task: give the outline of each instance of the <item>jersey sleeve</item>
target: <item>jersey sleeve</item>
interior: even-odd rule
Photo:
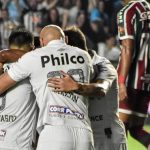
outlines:
[[[109,83],[108,89],[104,89],[107,90],[111,87],[111,86],[114,80],[117,79],[117,72],[116,70],[110,62],[111,61],[109,61],[106,59],[102,57],[99,57],[99,62],[98,59],[94,66],[95,79],[94,77],[93,81],[97,80],[95,81],[100,80],[107,81],[107,83]]]
[[[9,76],[15,81],[17,82],[22,80],[30,76],[32,67],[31,66],[33,62],[32,63],[30,53],[28,53],[26,54],[18,60],[19,61],[15,63],[11,65],[11,66],[8,71]]]
[[[117,18],[118,30],[118,36],[120,40],[129,39],[134,39],[134,28],[135,12],[134,6],[135,5],[132,4],[128,5],[121,10],[118,14]]]
[[[92,60],[89,54],[87,53],[85,53],[86,63],[89,69],[90,77],[91,79],[92,75],[93,77],[94,71],[92,63]],[[89,78],[89,80],[90,80],[90,79]]]

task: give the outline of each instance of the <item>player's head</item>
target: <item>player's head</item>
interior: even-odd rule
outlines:
[[[9,38],[9,48],[12,49],[17,49],[25,51],[29,51],[33,50],[34,46],[34,38],[32,34],[33,33],[31,33],[25,29],[23,28],[18,28],[14,30],[13,30],[10,35]]]
[[[64,31],[66,38],[67,44],[73,46],[78,47],[84,50],[87,50],[86,41],[86,39],[83,33],[79,28],[75,26],[70,26],[72,27],[69,27],[66,29]]]
[[[65,36],[63,31],[59,26],[53,25],[47,25],[49,26],[45,26],[42,30],[40,34],[40,40],[41,46],[46,46],[50,41],[55,40],[61,40],[59,39],[65,40]]]

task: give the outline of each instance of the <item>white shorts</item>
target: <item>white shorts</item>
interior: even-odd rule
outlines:
[[[33,148],[30,144],[27,148],[27,145],[24,149],[23,147],[21,148],[20,148],[16,146],[11,146],[13,145],[10,146],[8,142],[8,146],[6,142],[3,146],[0,142],[0,150],[35,150],[35,148]]]
[[[113,143],[112,144],[111,139],[106,139],[106,140],[102,142],[103,141],[98,141],[98,138],[95,142],[95,150],[127,150],[128,148],[127,149],[127,144],[125,143]],[[99,140],[101,140],[100,138]]]
[[[113,122],[111,126],[111,128],[105,128],[105,130],[103,130],[103,133],[101,129],[100,131],[102,132],[95,132],[94,136],[94,140],[95,150],[125,150],[129,149],[127,147],[127,140],[125,131],[123,123],[119,121],[119,123],[117,120],[117,123]]]
[[[93,135],[91,131],[86,129],[80,128],[71,127],[59,126],[54,126],[46,125],[42,131],[41,131],[38,142],[37,150],[94,150],[94,148]]]

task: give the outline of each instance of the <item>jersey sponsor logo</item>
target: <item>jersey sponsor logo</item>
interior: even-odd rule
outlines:
[[[76,116],[77,118],[82,120],[83,118],[84,120],[84,115],[83,114],[78,112],[79,111],[74,111],[67,107],[61,106],[50,105],[49,108],[49,113],[58,113],[63,114]]]
[[[13,122],[18,118],[16,116],[12,115],[0,115],[0,122]]]
[[[41,60],[42,68],[45,68],[46,64],[50,62],[51,62],[52,66],[63,65],[69,65],[70,63],[75,64],[83,64],[85,61],[83,57],[81,56],[74,56],[76,55],[70,56],[66,53],[61,53],[60,56],[54,56],[52,53],[50,56],[44,55],[46,56],[41,56]]]
[[[140,21],[144,21],[145,20],[150,19],[150,11],[146,11],[148,12],[142,12],[140,16]]]
[[[98,115],[96,116],[90,116],[90,119],[92,122],[101,121],[103,120],[103,115]]]
[[[0,141],[3,141],[6,134],[6,130],[2,130],[1,128],[0,133]]]
[[[120,26],[119,25],[118,30],[120,34],[120,36],[124,36],[125,34],[125,28]]]

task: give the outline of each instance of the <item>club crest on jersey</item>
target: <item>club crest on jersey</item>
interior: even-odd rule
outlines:
[[[120,27],[119,25],[118,30],[120,34],[120,36],[124,36],[125,34],[125,28],[121,26]]]
[[[140,21],[144,21],[145,20],[150,19],[150,11],[145,12],[141,13],[140,17]]]
[[[0,133],[0,141],[3,141],[5,137],[6,134],[6,130],[2,130],[1,128]]]
[[[52,54],[48,56],[49,55],[41,56],[42,69],[43,68],[45,68],[46,64],[50,62],[52,66],[63,65],[69,65],[70,63],[75,64],[83,64],[85,61],[83,57],[81,56],[76,56],[74,55],[70,56],[66,53],[61,53],[60,56],[55,56]]]

